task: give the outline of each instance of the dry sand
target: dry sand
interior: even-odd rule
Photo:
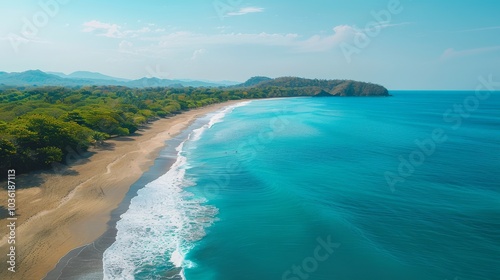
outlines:
[[[60,171],[39,172],[17,177],[16,182],[17,187],[16,200],[18,216],[16,234],[16,273],[7,271],[7,257],[8,249],[6,220],[2,220],[1,226],[0,255],[0,279],[41,279],[54,268],[58,261],[71,250],[92,242],[106,231],[111,211],[116,208],[123,199],[130,187],[152,164],[167,140],[179,133],[197,118],[238,101],[231,101],[186,112],[168,119],[161,119],[151,124],[149,128],[140,130],[137,136],[123,137],[107,141],[103,147],[90,150],[93,154],[82,157],[75,157],[76,162],[69,167],[65,175],[59,175]],[[7,191],[1,187],[0,194],[0,205],[6,206]]]

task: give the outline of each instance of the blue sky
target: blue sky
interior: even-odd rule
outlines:
[[[80,70],[93,71],[124,78],[153,77],[243,81],[252,76],[263,75],[271,77],[288,76],[333,79],[351,79],[379,83],[391,89],[475,89],[480,76],[500,76],[500,0],[475,1],[385,0],[362,1],[358,0],[299,1],[223,0],[150,0],[146,1],[90,0],[27,0],[23,1],[1,1],[0,6],[0,71],[17,72],[32,69],[69,73]]]

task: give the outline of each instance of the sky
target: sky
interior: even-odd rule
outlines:
[[[266,76],[270,77],[293,76],[324,79],[350,79],[381,84],[392,90],[433,89],[476,89],[480,77],[492,77],[500,81],[500,0],[468,1],[394,0],[321,0],[301,1],[279,0],[150,0],[146,1],[106,0],[13,0],[0,2],[0,71],[15,72],[37,69],[68,74],[75,71],[91,71],[122,78],[155,77],[169,79],[183,79],[244,81],[253,76]]]

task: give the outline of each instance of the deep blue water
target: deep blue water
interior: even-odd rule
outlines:
[[[139,191],[117,226],[117,240],[104,254],[105,276],[110,279],[157,279],[180,272],[187,280],[282,279],[344,279],[348,280],[367,279],[500,279],[500,94],[465,92],[419,92],[401,91],[388,98],[295,98],[252,101],[205,117],[206,125],[192,133],[179,148],[177,161],[168,172]]]

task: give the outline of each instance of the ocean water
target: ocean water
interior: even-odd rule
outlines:
[[[500,93],[399,91],[388,98],[294,98],[250,101],[233,106],[205,117],[203,126],[195,130],[177,148],[177,162],[158,179],[141,188],[117,224],[117,240],[103,255],[105,279],[185,279],[189,280],[300,279],[324,280],[391,279],[491,280],[500,278]]]

